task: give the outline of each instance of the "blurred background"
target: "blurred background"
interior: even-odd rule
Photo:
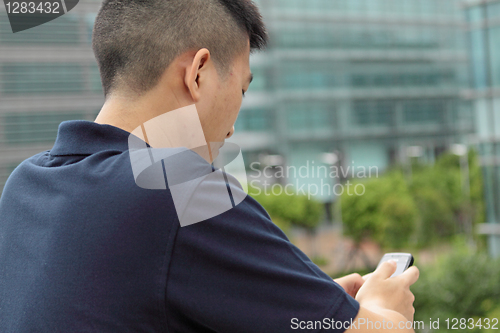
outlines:
[[[276,224],[327,273],[335,276],[353,271],[370,271],[386,251],[413,252],[423,274],[415,289],[418,318],[472,317],[500,317],[500,262],[500,153],[500,0],[258,0],[259,5],[271,37],[268,50],[251,56],[251,65],[255,78],[245,99],[231,140],[242,148],[251,188],[273,189],[272,184],[300,186],[342,185],[343,193],[328,190],[306,195],[289,195],[276,191],[251,193],[269,212]],[[92,27],[100,1],[82,0],[71,12],[47,24],[15,34],[11,31],[4,7],[0,7],[0,190],[13,169],[25,158],[52,147],[60,121],[72,119],[94,120],[103,103],[99,74],[91,48]],[[334,175],[323,173],[305,177],[293,172],[279,173],[289,167],[314,173],[320,167],[345,171]],[[364,195],[349,195],[347,191],[361,183]],[[376,170],[368,175],[348,170]]]

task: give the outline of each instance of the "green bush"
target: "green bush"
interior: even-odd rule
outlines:
[[[328,259],[322,256],[315,256],[311,258],[311,260],[312,262],[319,266],[324,266],[328,265],[329,261]]]
[[[479,318],[500,318],[500,305],[498,301],[500,297],[500,260],[493,260],[485,254],[478,254],[470,253],[464,250],[460,250],[442,257],[433,265],[426,267],[420,267],[420,279],[411,287],[415,297],[415,320],[424,321],[427,328],[430,317],[434,320],[440,319],[440,329],[435,332],[447,332],[445,319],[450,318],[474,318],[476,323]],[[472,332],[484,332],[484,330],[466,330]]]
[[[279,195],[268,195],[263,191],[252,191],[260,194],[252,194],[252,196],[264,207],[271,217],[274,223],[278,225],[283,231],[287,232],[291,225],[304,228],[310,231],[314,230],[319,224],[323,215],[324,210],[323,206],[320,202],[310,199],[304,195],[288,195],[284,192]]]

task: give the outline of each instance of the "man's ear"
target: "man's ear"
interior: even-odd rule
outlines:
[[[210,52],[207,48],[203,48],[198,51],[195,55],[192,62],[190,67],[188,67],[185,77],[185,83],[194,101],[198,102],[201,96],[200,89],[200,83],[204,80],[208,72],[207,68],[211,58]]]

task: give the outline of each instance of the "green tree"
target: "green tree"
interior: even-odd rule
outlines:
[[[469,200],[469,198],[464,197],[465,193],[461,192],[462,195],[461,200],[455,208],[456,214],[458,215],[463,214],[464,209],[471,216],[474,224],[485,222],[485,210],[484,193],[483,172],[479,162],[479,153],[475,150],[470,150],[468,155],[469,173],[470,196],[470,207],[466,207],[463,202]],[[462,173],[460,166],[460,157],[452,154],[445,154],[436,162],[436,167],[441,169],[444,172],[451,169],[455,169],[458,172]],[[462,181],[464,175],[460,174],[460,179],[456,181],[463,186]]]
[[[358,182],[352,185],[362,184],[366,190],[364,195],[360,196],[352,195],[353,190],[346,191],[342,197],[342,211],[346,234],[352,238],[358,244],[367,237],[377,242],[384,247],[396,249],[412,244],[423,247],[445,240],[450,240],[458,233],[470,234],[473,229],[471,218],[474,223],[484,222],[484,206],[482,173],[475,151],[469,152],[470,196],[467,195],[464,173],[460,166],[459,157],[451,154],[445,154],[439,158],[434,166],[425,165],[416,163],[412,165],[412,173],[411,180],[404,176],[401,170],[395,169],[387,173],[378,179],[370,179],[362,183]]]
[[[378,179],[373,179],[363,182],[355,182],[352,187],[361,184],[365,187],[364,195],[355,195],[353,189],[345,190],[341,198],[342,216],[345,233],[352,238],[357,246],[365,239],[369,238],[376,241],[385,248],[401,248],[407,245],[414,230],[417,213],[416,207],[403,175],[400,171],[392,171]]]
[[[458,170],[451,168],[445,172],[444,169],[435,167],[424,167],[413,174],[410,188],[411,192],[419,211],[419,215],[417,220],[416,233],[417,244],[421,247],[429,245],[435,241],[445,238],[449,238],[457,232],[456,214],[455,213],[463,202],[463,198],[462,191],[460,187],[460,174]]]
[[[410,189],[419,210],[419,216],[416,237],[419,246],[423,247],[444,239],[449,239],[457,233],[471,233],[476,223],[484,222],[485,217],[482,172],[476,152],[471,150],[468,157],[469,161],[469,182],[466,187],[465,170],[460,169],[460,157],[450,154],[444,154],[439,158],[434,166],[427,166],[419,165],[415,168],[410,185]],[[466,190],[468,185],[470,189],[469,196]]]

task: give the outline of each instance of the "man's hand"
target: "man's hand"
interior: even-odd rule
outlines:
[[[413,306],[414,296],[410,290],[410,286],[416,282],[419,276],[419,271],[415,266],[411,267],[402,274],[392,278],[389,277],[396,271],[397,263],[389,261],[384,263],[374,272],[366,280],[362,285],[355,297],[362,306],[374,312],[378,312],[378,310],[387,310],[394,311],[402,315],[409,321],[413,321],[414,310]]]
[[[341,278],[335,279],[333,280],[337,283],[351,296],[355,298],[358,291],[365,281],[364,277],[361,277],[359,274],[355,273],[356,274],[351,274]]]

